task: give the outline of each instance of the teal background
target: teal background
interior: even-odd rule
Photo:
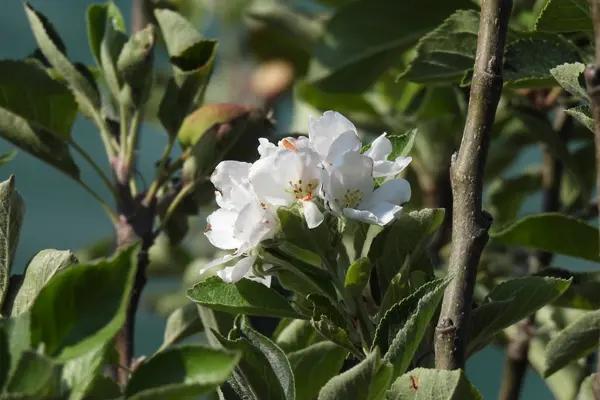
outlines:
[[[0,169],[0,176],[3,180],[11,174],[15,174],[18,189],[26,200],[27,210],[15,264],[15,272],[22,271],[28,260],[38,251],[45,248],[78,249],[112,234],[111,225],[96,202],[74,182],[57,171],[25,153],[20,151],[15,160]],[[68,52],[72,59],[90,64],[92,60],[88,47],[85,32],[85,10],[91,1],[73,0],[39,0],[30,2],[51,20],[66,43]],[[0,15],[0,58],[7,59],[21,58],[31,53],[35,46],[20,0],[3,0]],[[475,355],[469,362],[467,372],[472,381],[480,390],[486,399],[496,398],[499,390],[504,356],[499,349],[491,347]],[[138,315],[136,335],[136,354],[150,354],[156,350],[162,340],[164,319],[143,309]],[[143,176],[151,177],[153,172],[153,161],[159,157],[165,138],[158,126],[144,125],[143,129],[139,169]],[[105,166],[106,162],[102,146],[93,126],[87,121],[80,119],[76,122],[73,135],[101,165]],[[522,399],[548,399],[553,397],[538,375],[529,370]],[[145,292],[145,298],[153,292],[177,284],[163,279],[152,279]],[[79,163],[87,183],[106,195],[98,180],[84,163]],[[517,167],[521,168],[539,158],[539,154],[532,152],[528,157],[520,162]],[[128,20],[130,1],[116,1]],[[13,147],[0,140],[0,153]],[[219,38],[219,26],[211,26],[212,36]],[[535,204],[537,199],[532,199],[530,204]]]

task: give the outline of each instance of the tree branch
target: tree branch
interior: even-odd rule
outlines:
[[[459,151],[453,158],[451,168],[451,180],[453,199],[452,249],[449,264],[449,272],[454,277],[445,292],[435,337],[436,368],[445,369],[464,368],[467,328],[471,307],[476,273],[481,253],[488,239],[487,232],[491,223],[491,217],[482,210],[482,194],[484,169],[491,130],[502,88],[502,67],[507,28],[512,6],[512,0],[483,0],[481,6],[481,14],[475,63],[466,122]]]
[[[587,89],[591,102],[592,113],[594,121],[596,167],[596,180],[597,196],[600,196],[600,0],[590,0],[592,14],[592,18],[594,30],[595,48],[595,65],[591,65],[587,67],[584,73]],[[600,356],[599,359],[598,371],[595,375],[593,386],[595,396],[600,399]],[[599,218],[600,220],[600,201],[596,200]]]

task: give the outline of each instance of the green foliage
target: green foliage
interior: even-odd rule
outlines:
[[[383,0],[362,0],[350,3],[340,8],[327,23],[323,34],[315,49],[309,72],[309,79],[325,90],[335,92],[357,92],[366,89],[386,70],[400,61],[403,52],[416,43],[420,37],[435,27],[457,8],[472,8],[471,2],[460,0],[442,3],[432,0],[418,1],[390,2]],[[372,29],[372,21],[377,21],[377,29]]]
[[[387,394],[386,400],[418,400],[435,399],[458,400],[479,400],[483,398],[477,389],[468,381],[463,370],[453,370],[453,371],[417,368],[401,376],[395,380]]]
[[[506,281],[493,288],[479,307],[472,312],[471,323],[471,335],[469,339],[469,353],[473,352],[493,338],[497,333],[533,313],[540,308],[556,299],[567,290],[571,282],[563,279],[543,277],[525,277]]]
[[[2,306],[8,292],[9,277],[14,255],[18,244],[20,230],[22,223],[25,210],[25,206],[22,198],[16,190],[14,186],[14,176],[5,181],[0,183],[0,286],[0,306]]]
[[[323,385],[340,372],[344,361],[347,355],[347,351],[333,343],[328,341],[323,341],[311,345],[294,352],[289,353],[287,356],[294,374],[296,393],[296,400],[308,400],[315,399]]]
[[[74,266],[57,275],[42,288],[31,308],[31,342],[34,347],[43,345],[46,353],[61,361],[65,361],[79,356],[110,341],[121,327],[124,322],[136,268],[132,260],[134,249],[130,247],[112,259],[92,264]]]
[[[346,289],[353,293],[358,294],[363,290],[368,281],[372,267],[372,265],[368,258],[362,257],[357,260],[350,265],[347,270],[345,278],[344,285]]]
[[[541,12],[535,24],[536,30],[550,32],[569,32],[592,31],[592,24],[589,6],[587,0],[548,0]]]
[[[171,313],[167,319],[164,333],[164,337],[161,349],[166,348],[188,337],[201,331],[203,327],[200,317],[197,304],[192,303],[187,303],[187,304],[177,309]]]
[[[544,376],[549,376],[565,366],[565,365],[589,354],[596,350],[600,339],[600,311],[597,310],[586,313],[578,319],[561,331],[548,343],[546,350],[546,364],[544,372]]]
[[[299,315],[290,305],[286,299],[274,290],[267,287],[260,283],[247,279],[243,279],[234,284],[230,284],[223,282],[219,277],[211,277],[197,284],[188,291],[188,297],[193,301],[205,307],[234,314],[242,313],[248,315],[283,317],[297,318]]]
[[[144,399],[193,398],[213,390],[227,379],[240,358],[239,354],[235,352],[230,352],[198,346],[184,346],[163,351],[143,362],[133,373],[125,391],[127,398],[139,400]]]
[[[382,359],[378,350],[376,349],[357,365],[335,377],[328,381],[319,393],[318,400],[334,400],[348,398],[359,400],[380,400],[384,398],[388,386],[392,378],[393,367],[387,362]]]
[[[491,232],[491,237],[496,241],[507,245],[527,247],[595,261],[600,261],[598,230],[582,221],[557,213],[547,213],[527,216],[500,230]],[[558,234],[547,234],[553,232]]]

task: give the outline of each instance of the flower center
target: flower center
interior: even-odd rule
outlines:
[[[347,189],[341,199],[337,198],[334,199],[336,203],[337,203],[343,208],[354,208],[362,201],[363,193],[358,189]]]
[[[300,179],[296,182],[292,181],[288,181],[289,185],[291,191],[294,195],[297,200],[311,200],[313,196],[313,192],[316,188],[318,184],[318,181],[314,179],[306,182]]]

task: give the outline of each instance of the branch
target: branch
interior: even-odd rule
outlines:
[[[595,145],[596,163],[596,182],[597,196],[600,196],[600,0],[590,0],[594,30],[595,48],[595,65],[591,65],[587,67],[584,73],[587,89],[591,102],[592,113],[594,120]],[[600,398],[600,359],[599,357],[598,371],[595,375],[593,386],[593,390],[596,398]],[[600,201],[596,200],[599,212],[598,214],[600,220]]]
[[[451,181],[453,201],[452,246],[449,264],[449,272],[454,278],[445,292],[435,338],[436,368],[445,369],[464,368],[467,328],[472,302],[475,279],[481,253],[488,239],[487,232],[491,223],[491,217],[482,210],[482,193],[484,169],[491,130],[502,89],[502,66],[507,28],[513,0],[483,0],[481,6],[481,14],[475,63],[466,122],[459,151],[453,158],[451,168]]]

